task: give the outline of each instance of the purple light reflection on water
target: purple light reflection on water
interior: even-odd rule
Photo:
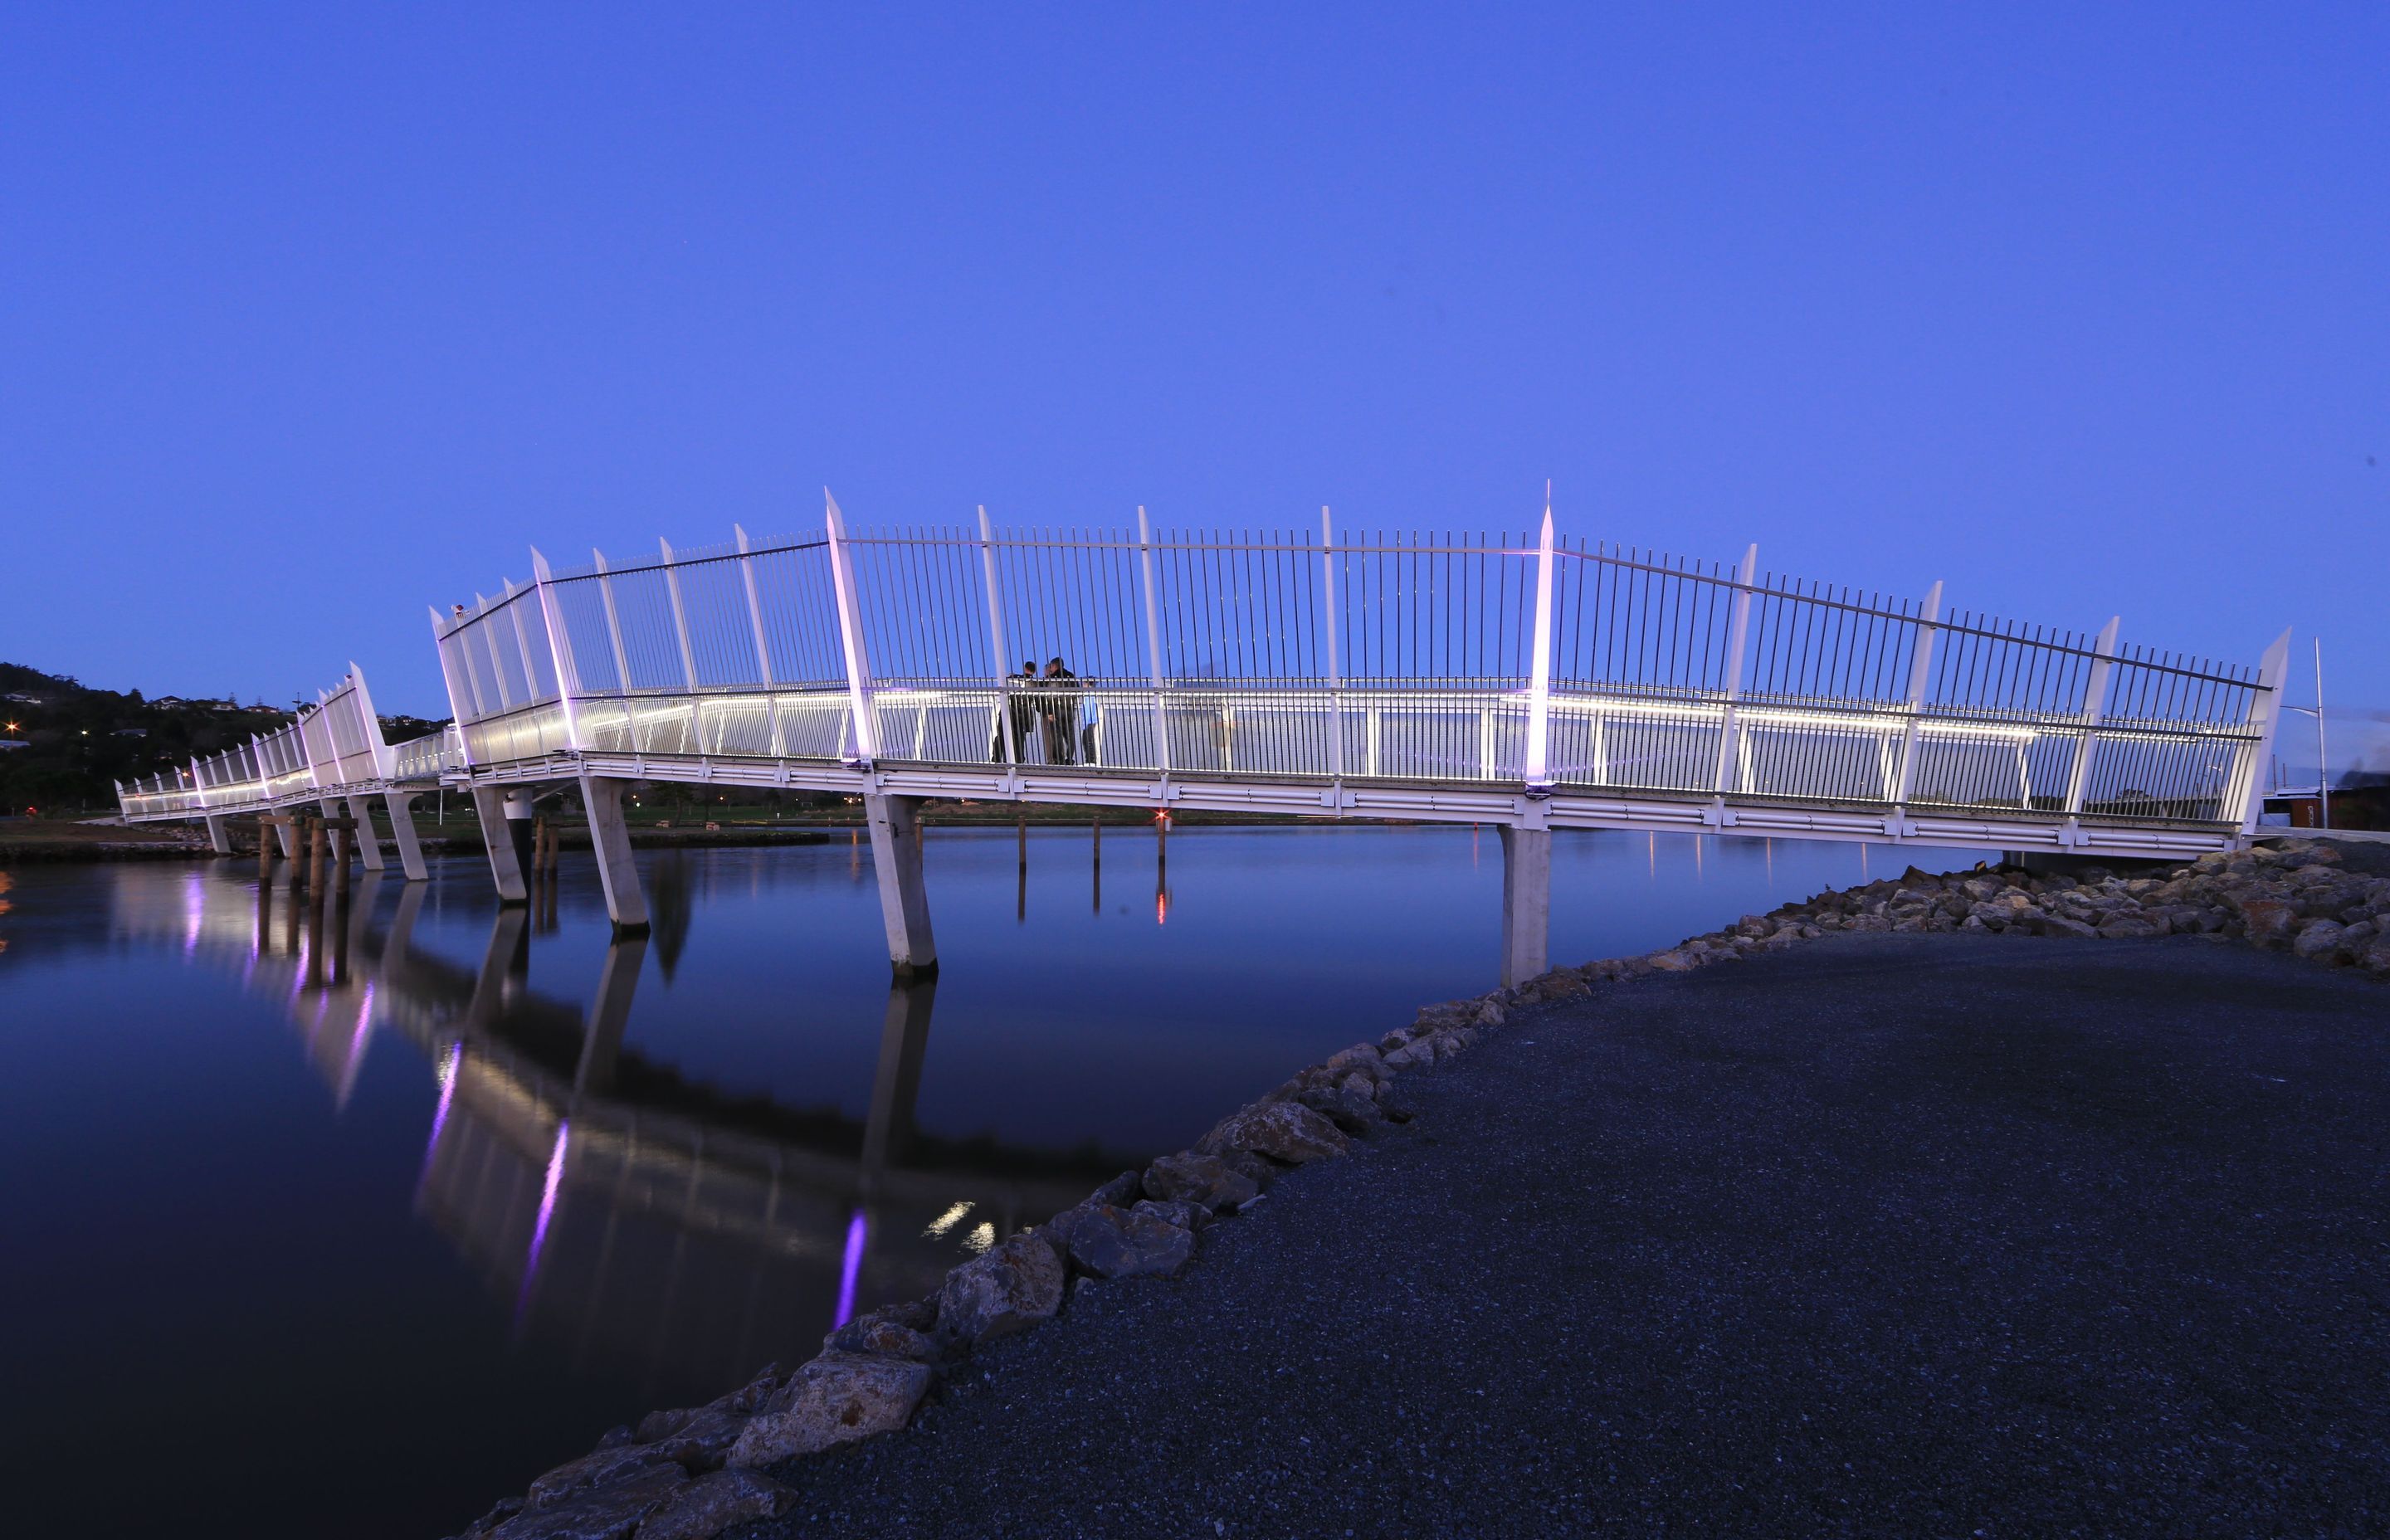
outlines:
[[[183,951],[186,959],[195,954],[203,917],[205,897],[204,879],[195,871],[184,883],[184,904],[186,918],[186,932]]]
[[[859,1273],[868,1238],[868,1221],[864,1211],[858,1208],[851,1217],[845,1242],[839,1295],[833,1328],[842,1327],[853,1315]]]
[[[441,1089],[424,1157],[423,1169],[418,1180],[418,1192],[429,1175],[453,1101],[461,1066],[462,1042],[451,1043],[436,1072]]]
[[[516,1306],[516,1323],[520,1325],[528,1303],[537,1274],[539,1260],[557,1200],[569,1144],[569,1120],[559,1120],[555,1142],[546,1174],[542,1196],[527,1256],[523,1278]]]

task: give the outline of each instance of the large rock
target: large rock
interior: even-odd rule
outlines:
[[[1230,1149],[1246,1150],[1295,1165],[1347,1152],[1352,1142],[1321,1114],[1293,1102],[1275,1102],[1245,1108],[1220,1122],[1198,1145],[1202,1152],[1218,1154]]]
[[[1392,1079],[1384,1066],[1380,1049],[1372,1044],[1357,1044],[1330,1057],[1322,1066],[1339,1082],[1353,1072],[1360,1072],[1374,1080]]]
[[[2056,914],[2049,914],[2042,918],[2037,928],[2039,933],[2046,936],[2067,937],[2081,939],[2097,939],[2101,933],[2094,927],[2081,920]]]
[[[2279,946],[2288,943],[2296,919],[2294,906],[2281,900],[2263,898],[2243,898],[2238,904],[2248,941],[2259,946]]]
[[[1363,1135],[1384,1121],[1372,1096],[1339,1087],[1304,1091],[1292,1099],[1297,1103],[1321,1114],[1348,1135]]]
[[[2122,914],[2105,919],[2097,926],[2098,933],[2106,939],[2146,939],[2165,935],[2165,928],[2164,922],[2135,915]]]
[[[852,1319],[825,1336],[822,1345],[825,1351],[873,1354],[926,1361],[938,1357],[938,1346],[930,1335],[883,1313],[876,1311]]]
[[[681,1468],[698,1452],[693,1444],[685,1444],[676,1434],[657,1443],[610,1445],[550,1469],[532,1482],[527,1495],[529,1508],[535,1510],[555,1506],[584,1488],[610,1483],[649,1465],[667,1464]]]
[[[1140,1199],[1131,1207],[1135,1213],[1156,1215],[1170,1224],[1191,1232],[1198,1232],[1217,1221],[1211,1210],[1184,1200]]]
[[[827,1354],[801,1366],[768,1408],[751,1420],[729,1454],[727,1463],[733,1468],[750,1468],[816,1452],[904,1426],[930,1386],[931,1369],[919,1362],[864,1354]]]
[[[1146,1195],[1158,1200],[1189,1201],[1216,1212],[1236,1208],[1258,1196],[1259,1184],[1217,1156],[1189,1151],[1156,1159],[1144,1174],[1141,1188]]]
[[[2346,927],[2336,921],[2328,919],[2316,919],[2308,922],[2299,930],[2292,945],[2293,954],[2304,958],[2333,961]]]
[[[550,1507],[528,1508],[490,1532],[490,1540],[625,1540],[636,1532],[644,1520],[688,1481],[687,1473],[675,1464],[651,1464],[604,1484],[582,1488]]]
[[[1110,1279],[1146,1276],[1171,1276],[1182,1269],[1193,1254],[1194,1238],[1190,1230],[1166,1221],[1160,1213],[1122,1209],[1110,1204],[1090,1203],[1058,1217],[1049,1228],[1080,1270],[1099,1278]]]
[[[790,1488],[750,1469],[731,1469],[705,1475],[674,1491],[636,1530],[637,1540],[707,1540],[735,1524],[779,1516],[796,1501],[796,1494]]]
[[[1004,1335],[1056,1315],[1061,1304],[1065,1269],[1053,1246],[1040,1235],[1025,1233],[1013,1236],[986,1253],[949,1271],[939,1296],[938,1325],[940,1336],[967,1344]]]

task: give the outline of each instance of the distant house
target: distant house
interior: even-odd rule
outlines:
[[[281,708],[265,704],[261,702],[243,709],[251,713],[281,714]]]
[[[148,734],[148,729],[140,727],[127,727],[114,730],[113,736],[124,738],[146,738]]]
[[[6,738],[0,738],[0,751],[24,749],[30,746],[29,741]]]
[[[154,709],[176,709],[187,704],[183,697],[170,696],[152,698],[148,703]]]
[[[10,692],[4,697],[8,702],[40,706],[48,705],[49,698],[38,694],[23,692]]]

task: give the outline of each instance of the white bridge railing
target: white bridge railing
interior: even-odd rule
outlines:
[[[128,816],[173,816],[260,806],[340,786],[422,784],[574,757],[629,758],[641,775],[697,779],[748,760],[873,774],[892,767],[1097,778],[1431,788],[1709,804],[1714,828],[1777,809],[2224,831],[2251,824],[2287,642],[2253,670],[2119,644],[2116,623],[2083,635],[1944,608],[1939,584],[1922,597],[1886,597],[1760,571],[1754,548],[1731,567],[1554,537],[1549,514],[1533,535],[1354,534],[1333,530],[1261,533],[1153,529],[1090,531],[978,527],[848,532],[834,502],[820,533],[610,561],[554,570],[534,551],[533,580],[432,619],[456,726],[409,745],[384,746],[356,672],[294,727],[159,783],[124,789]],[[1058,658],[1065,677],[1022,676]]]
[[[2247,817],[2277,676],[2118,644],[2114,627],[2086,636],[1943,610],[1939,586],[1921,600],[1866,594],[1756,571],[1754,554],[1733,568],[1539,535],[1471,536],[1189,532],[954,529],[846,533],[834,509],[821,535],[723,546],[536,574],[435,625],[467,759],[479,766],[575,753],[1074,768],[1199,776],[1414,782],[2233,825]],[[1060,657],[1073,678],[1023,680],[1017,662]]]
[[[353,662],[349,674],[289,725],[229,751],[195,761],[182,769],[118,787],[121,808],[129,819],[146,820],[264,811],[297,801],[377,789],[403,781],[436,782],[441,774],[463,769],[454,727],[394,748],[386,742],[361,671]]]

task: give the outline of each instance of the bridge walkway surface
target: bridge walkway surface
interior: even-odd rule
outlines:
[[[2390,1221],[2380,1174],[2390,1113],[2390,1040],[2379,982],[2189,938],[2139,943],[1845,935],[1696,974],[1646,980],[1523,1017],[1467,1057],[1403,1082],[1418,1116],[1335,1160],[1289,1173],[1181,1277],[1093,1286],[1055,1326],[988,1348],[911,1432],[775,1471],[803,1495],[790,1514],[738,1536],[820,1535],[2346,1534],[2390,1531]]]

